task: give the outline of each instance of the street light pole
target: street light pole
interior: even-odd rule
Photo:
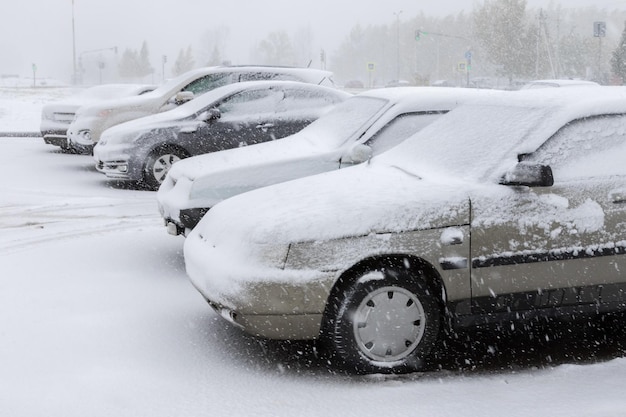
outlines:
[[[72,31],[73,53],[73,80],[72,84],[76,84],[77,80],[77,75],[76,56],[76,52],[75,31],[74,9],[74,0],[72,0]]]
[[[396,82],[399,83],[400,79],[400,15],[403,11],[401,10],[397,12],[392,13],[396,16],[397,32],[397,50],[396,65],[396,69],[397,73]]]

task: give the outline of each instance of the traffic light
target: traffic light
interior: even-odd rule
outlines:
[[[420,40],[421,32],[419,29],[417,30],[415,30],[415,40],[419,41]]]

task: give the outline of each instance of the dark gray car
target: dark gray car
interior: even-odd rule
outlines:
[[[160,185],[172,164],[181,159],[196,155],[260,143],[282,138],[297,132],[315,120],[333,106],[347,98],[349,94],[336,89],[304,83],[284,81],[255,81],[224,86],[209,92],[173,110],[122,124],[106,130],[94,150],[97,169],[112,178],[136,181],[154,189]]]

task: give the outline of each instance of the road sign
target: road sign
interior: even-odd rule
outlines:
[[[370,62],[368,63],[367,64],[367,70],[371,72],[375,70],[375,63],[371,62]]]
[[[593,23],[593,31],[594,37],[605,37],[606,35],[606,22],[600,21],[598,21]]]

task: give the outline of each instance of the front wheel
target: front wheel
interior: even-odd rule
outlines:
[[[362,273],[332,310],[325,337],[331,361],[345,370],[360,373],[402,373],[420,370],[424,367],[426,357],[436,342],[441,322],[439,304],[437,300],[423,281],[408,271],[398,271],[386,268]]]
[[[188,156],[184,151],[171,148],[162,148],[154,151],[150,154],[146,162],[143,174],[143,184],[150,189],[155,190],[159,188],[173,164]]]

